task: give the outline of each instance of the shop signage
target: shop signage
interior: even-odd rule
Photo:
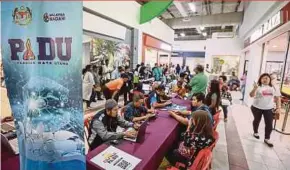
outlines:
[[[277,13],[272,17],[265,23],[261,26],[251,35],[250,39],[250,43],[251,43],[262,37],[262,36],[266,34],[284,22],[282,22],[281,11],[280,11]]]
[[[171,45],[164,42],[160,40],[146,34],[143,34],[143,39],[145,47],[146,46],[155,48],[161,50],[168,51],[172,51],[172,49]]]

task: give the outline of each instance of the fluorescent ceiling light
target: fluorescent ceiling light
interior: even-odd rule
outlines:
[[[205,32],[201,34],[204,36],[207,36],[207,33]]]
[[[181,33],[180,36],[184,37],[185,35],[185,33]]]
[[[200,26],[200,30],[204,31],[203,30],[206,28],[204,26]]]
[[[185,22],[188,22],[192,19],[188,18],[183,18],[182,20]]]
[[[196,7],[194,3],[188,3],[189,8],[194,12],[196,12]]]
[[[271,46],[274,48],[275,48],[278,46],[276,45]]]

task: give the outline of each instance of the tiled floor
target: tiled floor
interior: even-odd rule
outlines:
[[[249,107],[242,105],[239,100],[235,100],[234,105],[230,106],[229,111],[229,121],[225,124],[222,120],[217,129],[220,135],[220,138],[214,151],[213,162],[213,170],[228,170],[226,169],[234,170],[243,170],[247,169],[252,170],[290,170],[290,136],[283,135],[275,131],[272,132],[271,139],[274,143],[274,148],[270,148],[263,143],[264,127],[264,123],[262,119],[259,129],[261,139],[259,140],[255,139],[252,135],[252,122],[253,118]],[[233,93],[233,97],[237,99],[240,98],[239,93]],[[236,130],[232,124],[234,123]]]

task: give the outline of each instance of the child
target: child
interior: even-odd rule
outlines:
[[[187,131],[182,142],[180,144],[178,149],[173,151],[173,154],[168,154],[167,160],[173,165],[175,165],[177,161],[178,162],[182,163],[186,166],[185,169],[192,164],[199,151],[203,149],[212,145],[214,141],[213,134],[212,124],[209,117],[207,112],[205,111],[200,110],[195,112],[194,113],[191,121],[191,123],[196,127],[192,130]]]
[[[227,116],[228,110],[228,106],[232,104],[232,98],[231,94],[228,90],[228,87],[226,86],[222,86],[221,101],[221,105],[223,110],[224,116],[224,121],[227,122]]]

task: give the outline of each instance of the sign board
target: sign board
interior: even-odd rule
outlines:
[[[90,161],[105,169],[112,170],[133,170],[141,161],[141,159],[135,157],[119,149],[112,146],[110,146],[102,152],[97,155],[98,156],[93,157]]]
[[[283,23],[282,16],[282,14],[280,10],[278,13],[277,13],[273,16],[266,22],[262,25],[251,35],[250,39],[250,43],[251,43],[262,37],[264,35],[268,33],[275,28]]]

